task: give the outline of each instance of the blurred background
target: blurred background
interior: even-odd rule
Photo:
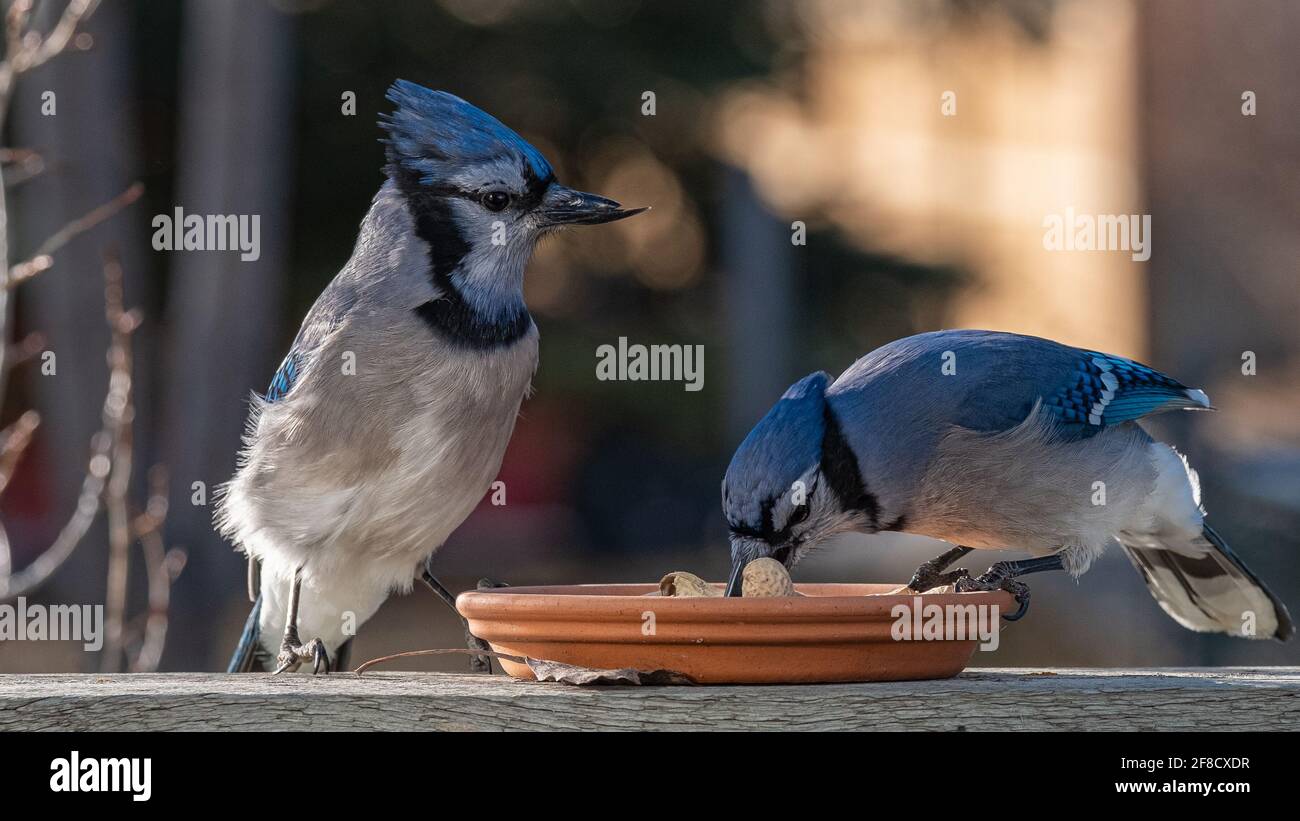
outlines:
[[[82,22],[66,52],[17,78],[4,127],[9,266],[29,258],[68,223],[143,181],[144,196],[57,249],[51,267],[9,293],[3,426],[34,407],[42,416],[0,504],[15,572],[38,560],[75,515],[109,380],[101,255],[119,251],[128,305],[142,309],[133,340],[133,472],[122,480],[136,516],[170,509],[142,555],[109,567],[115,541],[102,514],[29,601],[100,603],[123,578],[121,651],[136,652],[164,611],[169,617],[161,670],[221,670],[247,611],[243,560],[211,530],[211,491],[231,476],[250,392],[264,390],[310,304],[350,255],[360,220],[383,179],[376,121],[396,77],[454,92],[492,113],[542,149],[566,183],[654,211],[603,229],[575,230],[542,245],[527,275],[527,299],[541,332],[541,366],[502,468],[507,505],[483,504],[439,552],[434,571],[455,590],[485,575],[515,584],[650,581],[679,568],[720,579],[729,562],[718,486],[734,446],[790,382],[818,368],[838,373],[864,353],[902,335],[955,326],[1031,333],[1140,359],[1210,393],[1220,413],[1168,415],[1149,424],[1200,468],[1210,520],[1256,571],[1300,613],[1300,142],[1299,5],[1188,0],[775,0],[709,3],[626,0],[344,2],[340,0],[107,0]],[[1300,663],[1300,646],[1195,635],[1167,619],[1117,549],[1077,583],[1057,573],[1033,578],[1034,609],[976,664],[1124,666]],[[848,537],[799,565],[798,581],[902,581],[942,547],[921,537]],[[188,213],[261,214],[261,257],[152,251],[150,219],[181,206]],[[358,635],[353,661],[399,650],[460,646],[453,616],[422,589],[391,601]],[[679,382],[598,382],[596,348],[624,336],[633,342],[704,345],[704,390],[687,393]],[[1042,220],[1072,206],[1078,214],[1152,214],[1152,257],[1142,264],[1123,252],[1047,252]],[[120,668],[72,642],[0,642],[0,671],[71,671]],[[36,3],[30,25],[50,31],[65,3]],[[444,658],[396,667],[461,670],[465,660]],[[159,568],[173,581],[169,603],[150,583]],[[42,373],[43,351],[57,352],[57,374]],[[791,244],[793,222],[807,226],[806,245]],[[48,90],[57,92],[57,114],[41,111]]]

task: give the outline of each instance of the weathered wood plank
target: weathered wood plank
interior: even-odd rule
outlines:
[[[104,675],[0,675],[0,730],[614,730],[707,729],[746,730],[1124,730],[1300,730],[1300,667],[1124,670],[973,670],[949,681],[830,685],[729,687],[627,687],[579,688],[566,685],[516,682],[507,678],[427,673],[334,674],[329,677],[203,674]]]

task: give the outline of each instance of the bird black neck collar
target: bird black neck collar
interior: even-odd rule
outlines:
[[[860,513],[867,517],[871,530],[878,530],[880,514],[879,503],[876,497],[867,487],[860,470],[858,462],[844,435],[838,418],[828,403],[824,407],[824,429],[822,447],[821,472],[835,495],[843,511]]]
[[[503,315],[488,316],[471,304],[456,285],[452,275],[461,265],[470,251],[470,246],[454,221],[445,197],[429,191],[420,185],[417,174],[395,163],[390,166],[390,173],[406,202],[414,221],[416,235],[429,246],[430,279],[441,295],[416,307],[414,313],[437,334],[458,347],[485,350],[510,346],[526,335],[532,325],[532,318],[523,304]]]

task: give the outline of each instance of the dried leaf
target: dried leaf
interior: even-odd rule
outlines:
[[[695,685],[694,681],[684,674],[668,670],[643,671],[630,668],[607,670],[589,668],[557,662],[528,658],[527,663],[538,681],[562,683],[579,686],[606,685],[630,685],[647,686],[670,685]]]

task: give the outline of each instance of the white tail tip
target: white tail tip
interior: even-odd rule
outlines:
[[[1211,407],[1210,401],[1206,393],[1200,389],[1192,388],[1188,388],[1185,392],[1188,397],[1206,409]]]

